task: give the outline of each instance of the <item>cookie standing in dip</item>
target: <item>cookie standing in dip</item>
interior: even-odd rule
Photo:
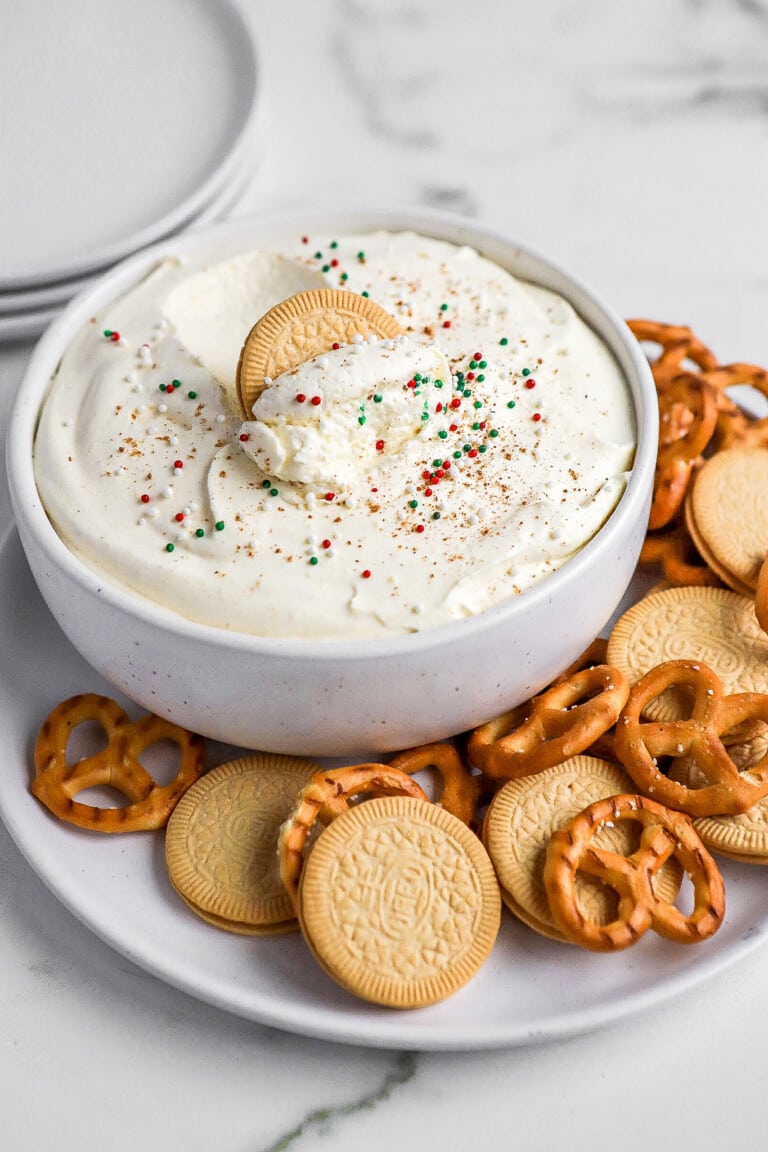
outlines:
[[[59,535],[86,564],[123,586],[196,622],[261,636],[354,639],[405,634],[475,614],[518,594],[559,567],[597,533],[622,494],[636,444],[632,408],[625,379],[606,347],[560,296],[520,281],[471,249],[407,232],[317,238],[280,252],[256,252],[196,271],[169,259],[77,336],[61,361],[43,408],[35,442],[35,472],[40,494]],[[234,376],[241,346],[255,319],[278,301],[298,291],[329,285],[367,294],[400,322],[406,337],[341,346],[268,383],[245,423],[238,409]]]

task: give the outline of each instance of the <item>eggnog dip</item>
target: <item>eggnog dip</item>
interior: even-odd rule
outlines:
[[[625,487],[635,450],[635,427],[628,385],[608,349],[561,296],[518,279],[471,249],[406,232],[301,237],[281,251],[256,251],[201,268],[170,257],[77,334],[58,366],[42,409],[33,450],[36,480],[47,514],[63,541],[87,566],[111,582],[198,623],[266,637],[361,639],[405,634],[476,614],[518,595],[559,568],[592,538],[614,509]],[[393,339],[358,338],[312,359],[267,384],[247,415],[239,410],[235,378],[240,349],[251,327],[270,307],[298,291],[330,285],[366,295],[397,319],[405,334]]]

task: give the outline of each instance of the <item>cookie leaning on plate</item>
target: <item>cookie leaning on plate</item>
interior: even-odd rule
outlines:
[[[495,867],[504,903],[517,918],[540,934],[562,941],[567,939],[552,917],[543,877],[547,845],[552,834],[594,801],[634,789],[631,779],[620,766],[589,756],[576,756],[562,764],[546,769],[538,774],[506,783],[491,802],[483,827],[483,840]],[[614,903],[611,893],[604,887],[579,878],[576,887],[579,905],[591,921],[606,923],[614,916]],[[632,848],[630,830],[605,827],[601,832],[600,845],[620,854]],[[672,865],[663,870],[657,879],[662,900],[675,900],[681,881],[681,870]]]
[[[166,862],[171,883],[184,902],[203,920],[220,928],[243,935],[275,934],[298,929],[292,904],[279,876],[277,845],[279,829],[293,807],[298,793],[318,766],[309,760],[266,753],[256,753],[214,768],[185,794],[169,821],[166,837]]]
[[[473,977],[493,949],[499,927],[501,905],[498,886],[490,859],[475,834],[458,819],[437,805],[401,796],[372,799],[340,815],[322,832],[304,865],[299,886],[299,921],[310,950],[332,979],[362,999],[390,1007],[405,1009],[431,1005],[455,993]]]

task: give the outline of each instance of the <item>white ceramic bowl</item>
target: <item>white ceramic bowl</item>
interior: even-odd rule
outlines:
[[[237,220],[161,244],[120,264],[69,305],[38,343],[19,391],[8,433],[8,476],[18,529],[34,577],[52,613],[76,648],[110,683],[143,706],[207,736],[246,747],[319,756],[383,753],[460,732],[526,699],[562,671],[599,632],[618,605],[635,568],[648,517],[657,442],[656,391],[645,358],[623,322],[577,280],[505,236],[454,216],[431,212],[379,211],[351,213],[308,213]],[[626,376],[635,409],[638,441],[633,475],[616,509],[595,537],[561,569],[521,595],[476,616],[415,634],[371,641],[308,641],[254,637],[196,624],[100,578],[67,549],[48,520],[35,486],[32,451],[37,417],[51,377],[70,339],[93,315],[140,280],[161,255],[176,254],[193,259],[220,259],[247,249],[294,238],[297,233],[357,231],[379,228],[410,229],[473,247],[517,275],[561,293],[608,345]]]

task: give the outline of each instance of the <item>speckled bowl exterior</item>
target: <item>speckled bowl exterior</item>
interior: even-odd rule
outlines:
[[[644,355],[622,320],[578,280],[503,234],[451,215],[422,211],[370,211],[261,216],[239,219],[162,243],[118,265],[72,302],[39,341],[20,387],[8,432],[7,468],[17,527],[34,578],[53,615],[77,650],[117,689],[142,706],[204,735],[248,748],[312,756],[376,755],[457,734],[516,704],[543,687],[581,652],[612,616],[629,585],[643,541],[651,499],[658,431],[657,394]],[[134,286],[161,256],[220,259],[304,232],[364,231],[378,228],[409,229],[474,248],[518,276],[560,293],[608,345],[625,375],[636,415],[637,447],[633,474],[616,509],[593,539],[562,568],[521,595],[480,614],[419,633],[366,641],[308,641],[257,637],[197,624],[112,584],[84,565],[62,542],[46,516],[33,475],[33,443],[39,410],[58,362],[73,335],[99,310]]]

